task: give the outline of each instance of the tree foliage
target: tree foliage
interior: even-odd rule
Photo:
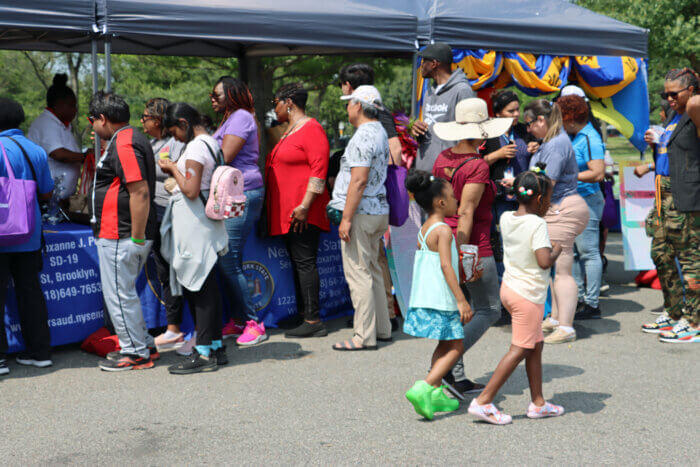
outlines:
[[[663,79],[668,69],[688,66],[700,70],[700,36],[697,31],[700,26],[700,2],[696,0],[577,0],[579,5],[622,21],[645,28],[649,30],[648,48],[649,54],[649,90],[651,107],[657,107],[659,102],[658,93],[663,87]]]

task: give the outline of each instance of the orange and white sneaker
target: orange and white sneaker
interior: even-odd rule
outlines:
[[[120,358],[116,360],[108,359],[104,359],[99,362],[99,366],[102,370],[112,372],[117,372],[131,370],[149,369],[155,366],[151,357],[147,358],[144,358],[137,355],[122,354]]]
[[[565,412],[564,407],[546,402],[543,406],[539,407],[532,402],[531,401],[528,407],[527,417],[532,419],[550,417],[562,416]]]

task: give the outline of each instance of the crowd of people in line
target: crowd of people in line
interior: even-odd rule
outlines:
[[[355,63],[340,69],[339,79],[348,120],[355,130],[341,156],[333,161],[323,125],[306,113],[308,91],[300,84],[285,84],[275,92],[272,111],[285,129],[261,165],[260,129],[250,88],[241,80],[225,75],[214,84],[209,101],[222,120],[213,134],[203,116],[190,104],[158,98],[147,101],[140,119],[144,132],[130,126],[131,109],[119,94],[99,91],[91,100],[87,117],[96,135],[105,143],[101,154],[81,150],[70,129],[76,114],[76,96],[59,74],[47,93],[47,108],[31,125],[26,137],[19,128],[25,116],[21,105],[10,99],[0,99],[1,176],[36,181],[37,200],[66,199],[75,193],[84,160],[94,158],[95,169],[87,205],[97,247],[105,309],[122,348],[98,362],[106,372],[153,368],[161,350],[175,350],[186,357],[168,370],[176,375],[212,371],[229,362],[224,339],[234,337],[239,346],[257,345],[269,337],[256,312],[241,261],[244,244],[253,232],[283,237],[293,267],[298,311],[286,338],[324,337],[329,333],[320,316],[317,258],[320,234],[338,224],[343,268],[354,310],[352,338],[332,345],[338,351],[374,350],[398,328],[383,240],[390,210],[385,184],[389,164],[404,165],[401,142],[391,113],[384,107],[370,66]],[[405,184],[426,216],[418,238],[410,302],[403,329],[407,334],[438,340],[427,377],[418,381],[406,394],[418,413],[430,420],[435,412],[455,410],[468,394],[478,394],[469,405],[469,413],[490,423],[503,424],[512,420],[493,405],[494,396],[520,362],[525,359],[532,397],[527,416],[533,418],[561,415],[565,409],[542,398],[542,345],[575,341],[574,320],[601,318],[599,302],[603,269],[601,217],[605,200],[599,184],[605,178],[604,142],[582,89],[568,85],[554,101],[535,99],[522,108],[517,93],[504,89],[491,96],[492,118],[486,101],[477,98],[461,68],[453,68],[451,46],[437,42],[422,50],[420,73],[435,84],[424,97],[423,116],[409,128],[418,143],[418,156]],[[664,312],[654,323],[643,325],[643,331],[659,333],[663,342],[700,342],[700,100],[697,74],[688,68],[669,72],[662,97],[670,106],[663,133],[647,132],[647,142],[654,148],[655,162],[634,171],[639,176],[656,171],[657,197],[646,223],[664,295]],[[0,310],[4,308],[9,279],[13,279],[26,351],[16,356],[18,364],[42,367],[52,365],[46,304],[38,281],[42,265],[41,213],[35,204],[36,228],[25,243],[0,247]],[[486,387],[467,378],[462,357],[501,316],[503,306],[512,320],[512,344]],[[240,215],[218,220],[208,217],[205,206],[217,167],[237,168],[243,178],[245,203]],[[150,254],[154,257],[167,315],[167,330],[155,337],[148,332],[134,283]],[[460,259],[465,244],[478,251],[478,267],[467,277]],[[185,300],[193,315],[196,330],[187,342],[181,328]],[[8,373],[4,319],[0,319],[0,374]],[[548,289],[551,293],[551,315],[543,317]]]

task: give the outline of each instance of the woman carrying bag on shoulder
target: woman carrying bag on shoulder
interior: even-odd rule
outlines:
[[[174,295],[181,291],[188,303],[196,324],[196,343],[189,359],[168,368],[171,374],[188,374],[216,370],[218,365],[227,363],[227,357],[222,342],[222,307],[220,293],[215,274],[215,266],[219,256],[228,248],[228,236],[223,222],[210,219],[205,214],[205,200],[208,196],[213,173],[218,164],[215,155],[219,153],[219,146],[202,125],[199,113],[186,103],[176,103],[169,106],[165,114],[164,125],[175,138],[188,145],[176,163],[165,158],[158,161],[160,169],[174,177],[176,183],[174,187],[166,182],[166,190],[169,186],[173,194],[164,215],[161,227],[162,246],[161,253],[171,266],[171,288]]]

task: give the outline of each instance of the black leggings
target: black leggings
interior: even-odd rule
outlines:
[[[216,268],[213,267],[204,283],[199,291],[195,292],[189,290],[183,287],[183,294],[189,305],[195,324],[197,334],[196,339],[197,345],[211,345],[212,341],[222,339],[222,307],[219,289],[216,279]]]
[[[5,309],[6,297],[10,278],[13,278],[17,305],[18,316],[27,353],[33,358],[39,360],[49,359],[51,354],[50,333],[48,322],[48,313],[44,295],[40,287],[39,274],[42,269],[43,261],[41,250],[24,252],[0,253],[0,359],[4,359],[8,349],[5,325]]]
[[[293,265],[297,303],[297,309],[302,311],[304,319],[308,321],[315,321],[320,319],[319,296],[320,280],[317,265],[317,256],[321,230],[317,227],[309,224],[303,232],[297,233],[291,231],[284,236],[287,249]]]

